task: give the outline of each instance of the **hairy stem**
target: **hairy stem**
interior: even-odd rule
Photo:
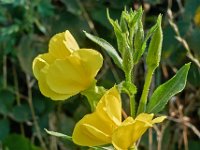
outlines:
[[[146,107],[147,100],[149,92],[149,90],[153,74],[154,70],[154,69],[149,68],[147,71],[146,78],[145,76],[145,81],[143,89],[141,99],[140,97],[139,105],[138,109],[137,114],[141,114],[140,113],[145,111]]]

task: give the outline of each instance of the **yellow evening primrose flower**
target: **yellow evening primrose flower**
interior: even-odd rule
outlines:
[[[102,55],[98,52],[92,49],[80,48],[74,38],[68,30],[64,31],[66,32],[55,34],[50,40],[49,45],[49,49],[48,53],[38,55],[34,60],[32,66],[34,75],[38,81],[39,87],[42,94],[54,100],[64,100],[85,90],[94,82],[96,76],[102,65],[103,61]]]
[[[131,117],[126,118],[122,123],[121,112],[121,107],[122,109],[120,95],[115,86],[105,93],[103,97],[102,97],[97,105],[96,110],[92,113],[85,116],[76,124],[72,137],[73,141],[77,144],[83,146],[98,146],[112,143],[116,150],[127,150],[132,147],[135,143],[145,132],[149,128],[153,126],[153,124],[161,122],[167,117],[163,116],[153,119],[154,114],[141,113],[134,119]]]

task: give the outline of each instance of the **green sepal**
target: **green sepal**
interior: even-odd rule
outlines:
[[[149,39],[156,30],[158,28],[158,24],[157,23],[152,27],[151,27],[149,31],[147,33],[142,44],[141,48],[138,50],[137,51],[137,47],[135,52],[134,54],[133,57],[134,64],[137,64],[144,52],[146,48],[147,44],[146,44]]]
[[[161,25],[162,17],[163,16],[159,15],[157,21],[158,28],[155,31],[152,36],[148,50],[147,56],[146,59],[147,67],[152,69],[153,70],[157,68],[159,64],[161,55],[162,43],[163,39],[163,35]]]
[[[133,66],[132,53],[133,53],[130,47],[128,42],[129,42],[127,38],[128,36],[126,32],[124,33],[123,33],[121,28],[120,25],[119,26],[117,19],[115,22],[112,18],[111,20],[108,9],[107,10],[107,15],[108,19],[112,25],[114,29],[115,34],[117,39],[118,49],[121,54],[123,59],[122,64],[123,62],[123,69],[125,73],[126,79],[129,78],[128,80],[132,80],[130,78]],[[122,20],[126,21],[125,20],[125,19],[122,13],[121,20]]]
[[[122,82],[118,85],[119,91],[126,93],[129,95],[135,95],[133,94],[137,93],[137,88],[134,84],[129,82],[124,81]]]
[[[136,35],[139,26],[138,25],[138,24],[140,21],[142,17],[143,12],[141,7],[140,6],[139,10],[133,12],[131,8],[130,13],[130,15],[128,23],[130,32],[129,35],[130,47],[134,50],[135,50],[134,46],[135,42],[133,45],[134,40],[134,36],[136,36],[135,33]]]
[[[138,27],[134,37],[134,47],[135,51],[141,51],[142,46],[144,38],[144,33],[142,21],[142,18],[139,19],[141,20],[139,20],[137,25]]]
[[[105,50],[108,54],[113,60],[116,65],[120,68],[122,69],[122,60],[121,58],[113,46],[105,40],[103,39],[88,33],[85,31],[83,31],[85,34],[87,38],[88,38],[97,44],[104,49],[105,49]]]
[[[128,24],[128,27],[131,29],[135,30],[135,26],[140,18],[142,17],[143,12],[141,6],[137,11],[133,11],[131,8],[130,11],[131,12],[123,11],[124,13],[124,17],[125,17]]]
[[[126,11],[127,13],[126,9],[126,7],[124,11],[122,11],[122,12],[120,20],[120,26],[123,33],[129,32],[128,31],[128,25],[126,21]],[[107,11],[107,15],[110,15],[108,13]]]
[[[118,20],[114,21],[112,18],[111,20],[108,9],[107,10],[107,17],[112,26],[113,26],[116,38],[117,38],[117,43],[118,49],[121,55],[123,55],[123,54],[125,50],[127,41],[127,37],[126,32],[123,32],[118,22]]]
[[[190,66],[190,63],[186,64],[182,67],[178,71],[172,78],[165,83],[161,85],[156,89],[151,97],[147,106],[146,112],[149,113],[157,113],[163,110],[168,101],[176,94],[182,91],[184,88],[186,84],[187,77]]]
[[[141,19],[138,23],[138,28],[135,34],[134,39],[134,46],[135,52],[134,50],[133,60],[134,64],[137,64],[142,55],[143,54],[146,47],[143,47],[144,39],[144,32],[143,27]]]
[[[90,105],[92,113],[94,110],[95,112],[96,106],[97,104],[106,91],[104,87],[100,86],[96,86],[96,80],[89,88],[84,91],[81,92],[81,94],[85,96],[87,99]]]

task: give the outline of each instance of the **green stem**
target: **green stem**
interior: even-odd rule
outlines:
[[[127,84],[128,83],[132,83],[132,71],[127,71],[129,72],[125,72],[125,76]],[[131,68],[131,70],[132,70],[132,69]]]
[[[147,99],[148,97],[149,89],[151,82],[153,74],[153,73],[155,69],[149,68],[147,71],[146,77],[145,78],[145,82],[141,98],[140,97],[139,105],[137,113],[137,115],[140,114],[140,113],[145,111],[146,107]]]
[[[136,92],[131,90],[129,89],[131,88],[128,88],[128,92],[127,93],[129,97],[130,103],[130,113],[133,118],[135,117],[136,111],[136,105],[135,96]],[[132,71],[126,72],[125,76],[126,78],[126,82],[128,85],[127,87],[131,86],[129,85],[133,86],[134,86],[132,72],[133,68],[130,70]]]
[[[87,90],[82,92],[81,91],[81,95],[85,96],[87,99],[91,109],[91,113],[92,112],[95,110],[96,106],[96,104],[93,99],[92,99],[90,95],[91,95],[91,91],[88,92]]]
[[[96,108],[96,103],[92,100],[89,98],[87,98],[91,109],[91,112],[94,112]]]

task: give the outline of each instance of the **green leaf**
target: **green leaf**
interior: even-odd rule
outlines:
[[[42,49],[45,49],[44,43],[43,43],[39,40],[39,36],[35,34],[29,34],[31,35],[24,36],[20,39],[20,43],[16,50],[17,57],[19,60],[21,68],[24,72],[30,75],[32,75],[32,62],[34,58],[37,54],[38,51]]]
[[[3,90],[0,90],[0,113],[4,115],[7,115],[11,109],[15,99],[14,94],[9,91],[5,89],[1,89]]]
[[[189,149],[190,150],[199,150],[200,144],[200,142],[197,140],[190,139],[188,143]]]
[[[12,113],[13,119],[17,121],[18,122],[23,122],[28,121],[31,117],[30,109],[28,105],[22,104],[23,105],[15,106],[13,108]]]
[[[195,65],[196,64],[191,64],[190,70],[188,74],[188,80],[192,85],[196,87],[200,87],[200,79],[199,81],[200,77],[200,68]]]
[[[72,141],[72,137],[64,134],[62,133],[57,132],[53,131],[50,131],[46,129],[43,129],[49,134],[57,137],[66,138],[68,140]]]
[[[122,60],[121,58],[113,46],[105,40],[103,39],[88,33],[85,31],[84,32],[86,36],[87,37],[94,42],[106,50],[106,51],[113,60],[118,67],[122,69]]]
[[[0,31],[1,35],[3,36],[10,35],[19,31],[20,28],[18,24],[14,24],[12,25],[11,25],[7,27],[2,27]]]
[[[61,0],[61,1],[65,6],[67,9],[67,11],[75,15],[80,16],[82,12],[78,1],[74,0]]]
[[[98,9],[92,9],[90,13],[91,16],[93,21],[94,21],[100,24],[104,27],[105,27],[109,30],[113,29],[112,28],[110,25],[110,24],[106,17],[106,7],[104,6],[102,6]]]
[[[15,0],[1,0],[0,3],[3,4],[11,4],[15,2]]]
[[[16,150],[41,150],[41,148],[37,147],[30,142],[29,139],[28,139],[21,135],[15,134],[14,134],[7,136],[3,141],[3,149]]]
[[[42,0],[41,2],[40,0],[37,6],[38,13],[43,17],[49,17],[54,15],[54,6],[51,2],[51,0]],[[37,19],[39,20],[38,16]],[[45,30],[46,32],[46,27]],[[44,26],[43,24],[42,26]]]
[[[1,128],[0,137],[0,141],[8,135],[10,131],[10,125],[9,120],[5,119],[1,119],[3,120],[0,120],[0,130]]]
[[[160,112],[171,98],[171,97],[180,92],[183,90],[186,84],[187,76],[190,67],[190,63],[186,64],[177,72],[175,76],[174,76],[169,80],[165,83],[159,86],[154,92],[150,99],[149,103],[148,103],[146,112],[151,113],[156,113]]]

